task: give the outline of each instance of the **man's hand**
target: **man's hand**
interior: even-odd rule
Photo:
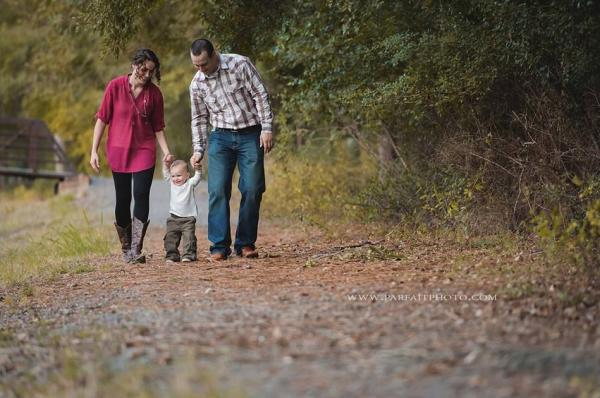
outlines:
[[[273,140],[273,136],[272,132],[268,131],[262,131],[260,137],[260,147],[263,148],[265,154],[269,153],[272,149],[274,144]]]
[[[193,168],[196,169],[200,168],[201,166],[201,161],[203,157],[203,153],[201,153],[195,152],[190,159],[190,162]]]

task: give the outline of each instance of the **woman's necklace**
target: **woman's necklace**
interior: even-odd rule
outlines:
[[[143,96],[143,112],[141,112],[136,103],[137,98],[135,95],[135,89],[134,87],[128,79],[130,91],[131,96],[134,107],[139,115],[143,118],[147,118],[148,117],[146,104],[147,104],[147,96],[148,98],[147,90],[144,90],[144,87],[142,86],[138,95],[138,97],[141,93]]]

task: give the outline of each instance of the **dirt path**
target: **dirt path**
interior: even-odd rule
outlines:
[[[33,295],[12,306],[0,301],[0,397],[31,396],[69,396],[63,392],[77,392],[72,396],[134,396],[147,389],[157,396],[186,396],[181,391],[199,391],[209,396],[294,397],[540,397],[595,396],[600,390],[596,378],[600,373],[600,334],[597,328],[597,305],[572,314],[545,312],[543,300],[512,300],[502,295],[504,281],[490,279],[468,269],[487,267],[479,262],[460,274],[450,272],[459,253],[455,247],[422,242],[379,242],[375,245],[365,244],[366,237],[354,232],[345,233],[343,240],[332,240],[314,231],[306,232],[269,224],[262,226],[261,258],[254,260],[234,258],[222,263],[211,263],[203,259],[190,265],[167,266],[161,259],[161,230],[152,230],[147,247],[155,256],[144,266],[121,266],[116,255],[96,260],[91,272],[62,276],[51,282],[33,285]],[[467,300],[477,293],[492,296],[487,300]],[[205,253],[208,245],[200,239],[200,253]],[[132,376],[132,369],[143,369],[143,373]],[[131,379],[119,379],[121,373],[131,375]]]

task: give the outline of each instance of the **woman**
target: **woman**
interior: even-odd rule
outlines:
[[[156,158],[156,140],[163,151],[163,162],[168,166],[174,159],[168,148],[164,131],[164,110],[161,91],[152,81],[153,76],[160,83],[160,61],[152,50],[143,48],[136,51],[132,58],[131,73],[116,78],[108,83],[98,112],[93,137],[90,164],[97,173],[100,169],[98,147],[106,127],[108,124],[107,153],[108,164],[112,172],[116,194],[115,225],[122,247],[123,257],[126,262],[145,263],[145,256],[141,254],[144,238],[149,222],[149,197]],[[132,180],[134,204],[133,219],[131,216],[130,207],[132,196]]]

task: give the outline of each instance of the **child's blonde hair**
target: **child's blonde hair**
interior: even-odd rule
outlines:
[[[188,167],[187,166],[187,162],[179,159],[173,162],[169,168],[169,170],[173,170],[173,168],[181,166],[185,166],[186,171],[189,173]]]

